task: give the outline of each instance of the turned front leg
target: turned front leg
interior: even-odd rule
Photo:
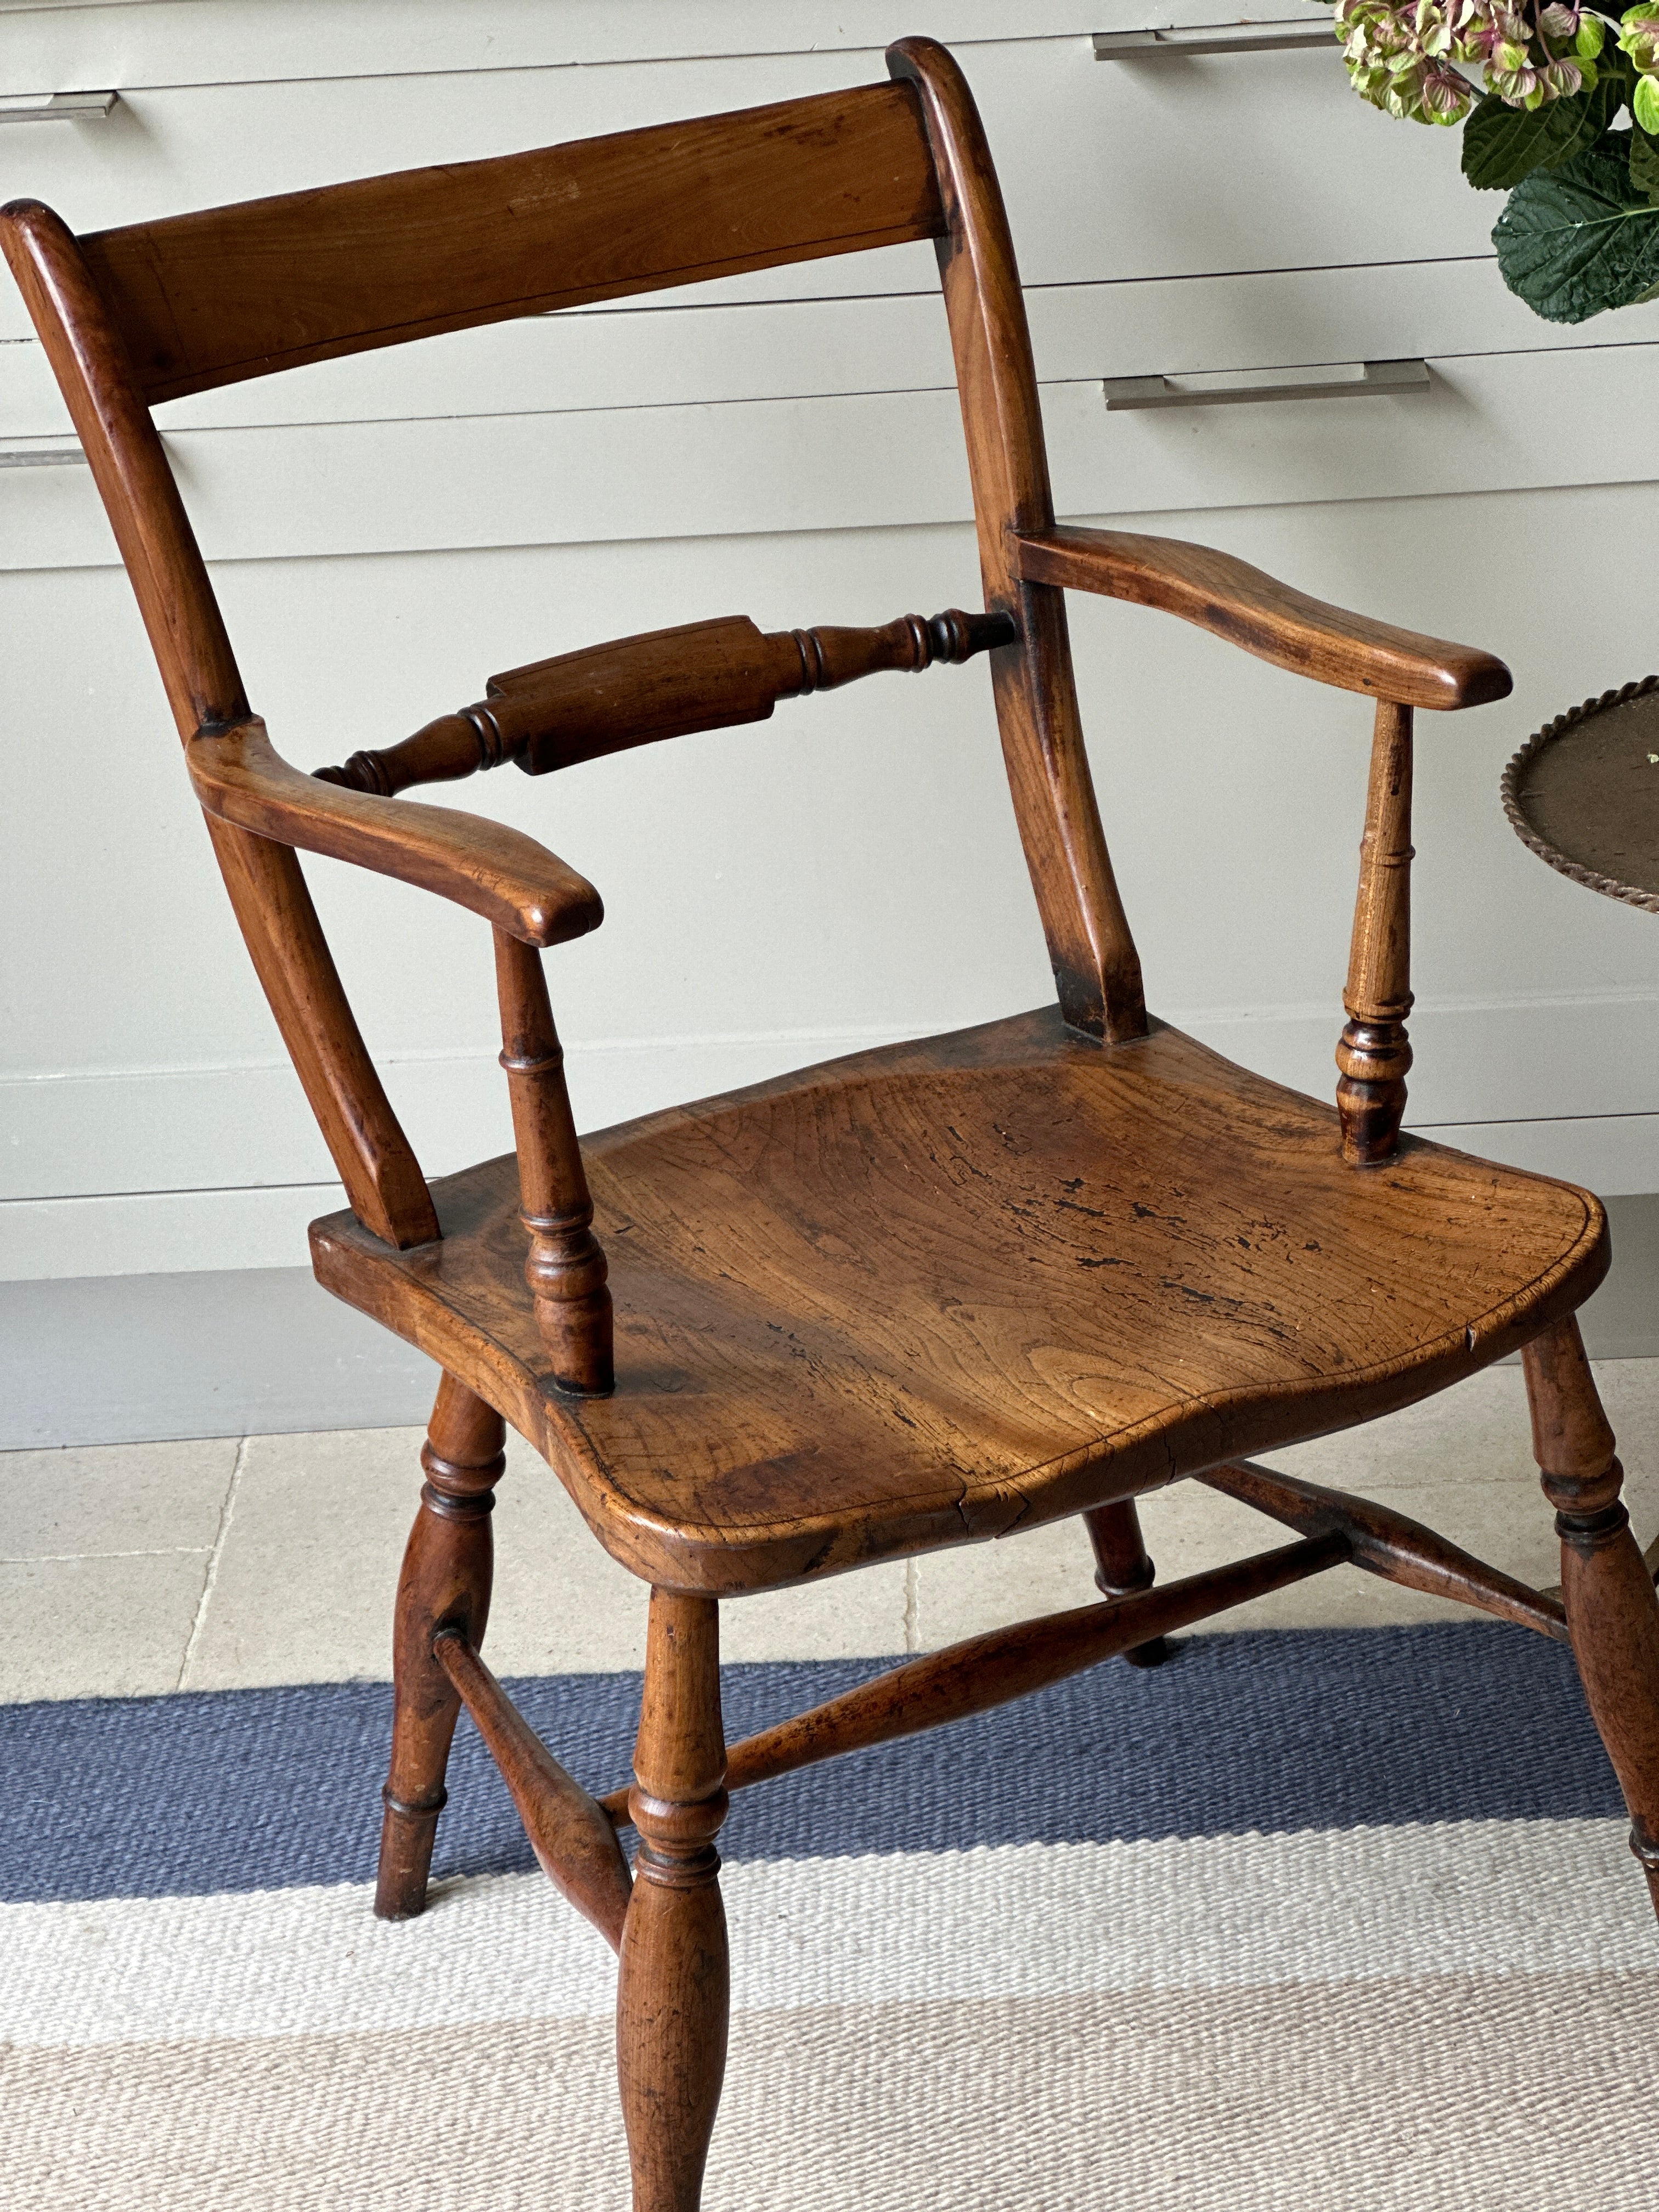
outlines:
[[[726,1759],[720,1701],[717,1604],[711,1599],[680,1595],[659,1589],[652,1593],[642,1705],[629,1812],[641,1839],[622,1941],[617,2014],[618,2073],[632,2167],[635,2212],[698,2212],[703,2172],[724,2075],[729,2003],[727,1938],[714,1842],[727,1810]]]
[[[1378,702],[1345,1005],[1348,1018],[1335,1054],[1340,1076],[1337,1093],[1344,1157],[1355,1164],[1372,1164],[1390,1156],[1395,1148],[1407,1097],[1406,1076],[1413,1059],[1405,1022],[1413,1000],[1409,986],[1413,713],[1409,708]]]
[[[495,1485],[504,1470],[505,1423],[495,1411],[446,1372],[441,1379],[421,1460],[427,1479],[404,1559],[398,1592],[393,1644],[394,1717],[374,1910],[383,1918],[409,1918],[423,1910],[437,1821],[447,1798],[444,1779],[459,1697],[432,1650],[439,1630],[455,1627],[475,1650],[482,1644],[489,1608],[494,1562],[490,1520]]]
[[[1629,1526],[1628,1514],[1620,1498],[1622,1471],[1574,1319],[1558,1324],[1526,1347],[1523,1355],[1537,1460],[1561,1540],[1562,1592],[1569,1632],[1588,1703],[1619,1779],[1632,1819],[1631,1847],[1644,1869],[1656,1909],[1659,1912],[1659,1595]]]

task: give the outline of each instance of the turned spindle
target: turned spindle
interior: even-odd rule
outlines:
[[[702,2175],[723,2080],[729,2011],[728,1949],[715,1840],[727,1809],[719,1674],[717,1603],[654,1588],[651,1598],[641,1709],[628,1810],[641,1840],[622,1941],[617,2019],[620,2089],[632,2166],[635,2212],[698,2212]]]
[[[1656,1911],[1659,1913],[1659,1600],[1620,1497],[1623,1473],[1574,1317],[1568,1317],[1525,1346],[1522,1356],[1532,1419],[1534,1455],[1561,1544],[1562,1585],[1568,1632],[1588,1704],[1620,1784],[1631,1817],[1631,1846],[1647,1877]]]
[[[1358,893],[1344,1004],[1349,1017],[1335,1053],[1340,1077],[1336,1091],[1345,1158],[1358,1165],[1388,1159],[1395,1148],[1407,1097],[1406,1076],[1413,1060],[1405,1020],[1413,1002],[1409,983],[1413,710],[1381,701],[1377,703]]]
[[[405,1919],[423,1911],[436,1827],[447,1798],[444,1777],[460,1698],[433,1654],[434,1638],[445,1627],[463,1634],[474,1650],[483,1642],[489,1613],[493,1568],[491,1521],[495,1487],[505,1470],[504,1423],[499,1414],[446,1371],[441,1382],[421,1461],[426,1479],[405,1552],[398,1591],[393,1640],[394,1716],[374,1909],[380,1918]]]
[[[321,780],[388,797],[416,785],[460,779],[510,760],[534,775],[668,738],[768,720],[778,701],[836,688],[869,675],[889,671],[918,672],[937,664],[957,664],[1017,640],[1008,615],[947,610],[930,618],[908,614],[878,629],[823,628],[763,633],[749,617],[724,617],[605,642],[490,677],[484,700],[434,721],[387,750],[356,752],[343,765],[314,771]]]
[[[501,1062],[508,1081],[520,1182],[521,1218],[530,1239],[526,1267],[539,1331],[552,1363],[552,1380],[561,1390],[578,1395],[607,1395],[614,1388],[612,1309],[605,1253],[591,1226],[593,1212],[564,1079],[563,1058],[552,1018],[539,951],[497,930],[495,952],[503,1044]]]

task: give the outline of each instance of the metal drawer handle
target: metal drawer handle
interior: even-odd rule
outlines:
[[[0,125],[25,123],[99,120],[107,118],[120,97],[118,90],[56,92],[44,98],[23,103],[0,102]]]
[[[1177,55],[1211,55],[1323,48],[1341,51],[1328,21],[1311,27],[1305,17],[1293,21],[1151,28],[1093,33],[1094,58],[1098,61],[1133,60]]]
[[[1162,375],[1103,380],[1108,411],[1231,404],[1285,400],[1396,397],[1427,391],[1432,380],[1426,362],[1423,358],[1364,362],[1345,371],[1268,371],[1250,373],[1261,380],[1240,381],[1236,373],[1196,374],[1178,380]]]
[[[87,458],[82,447],[76,446],[62,447],[23,447],[7,450],[0,448],[0,469],[53,467],[85,464]]]

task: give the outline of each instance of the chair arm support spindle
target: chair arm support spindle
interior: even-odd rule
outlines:
[[[1376,709],[1358,890],[1344,1001],[1348,1018],[1335,1053],[1340,1075],[1337,1094],[1344,1157],[1354,1164],[1372,1165],[1390,1157],[1395,1150],[1407,1097],[1406,1077],[1413,1060],[1405,1020],[1413,1002],[1409,981],[1413,710],[1380,701]]]
[[[605,1395],[614,1389],[613,1314],[605,1252],[592,1228],[593,1210],[563,1075],[563,1054],[556,1032],[539,952],[498,929],[495,942],[503,1044],[501,1063],[507,1077],[520,1170],[521,1218],[530,1239],[525,1272],[533,1299],[538,1329],[552,1360],[552,1379],[560,1390],[576,1396]]]

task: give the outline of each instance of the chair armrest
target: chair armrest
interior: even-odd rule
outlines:
[[[586,934],[603,920],[602,902],[594,888],[546,848],[511,828],[453,810],[368,794],[319,781],[292,767],[271,748],[263,720],[252,718],[230,726],[206,725],[190,739],[185,756],[196,794],[206,812],[274,842],[335,858],[430,890],[483,916],[500,930],[528,945],[546,948]]]
[[[1314,599],[1217,550],[1179,541],[1114,531],[1057,526],[1039,532],[1015,534],[1018,573],[1029,581],[1090,592],[1172,612],[1291,672],[1401,705],[1454,710],[1505,697],[1513,682],[1504,664],[1479,650],[1395,628]]]

